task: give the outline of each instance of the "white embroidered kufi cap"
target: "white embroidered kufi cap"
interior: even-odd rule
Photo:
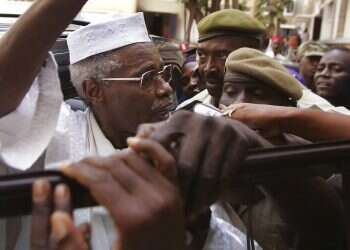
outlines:
[[[125,17],[121,17],[111,20],[88,25],[73,32],[67,37],[67,42],[70,54],[70,63],[73,64],[78,62],[91,56],[133,44],[143,42],[151,42],[145,23],[143,13],[137,13]]]

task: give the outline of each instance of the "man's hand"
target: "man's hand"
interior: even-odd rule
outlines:
[[[67,186],[63,185],[58,185],[55,189],[53,195],[51,193],[51,187],[49,182],[44,179],[38,179],[33,185],[33,206],[31,232],[31,250],[88,250],[88,242],[85,241],[89,233],[89,227],[85,224],[77,228],[74,223],[70,213],[71,211],[71,201],[70,192]],[[55,211],[51,214],[52,209]],[[53,197],[53,205],[52,202],[52,195]]]
[[[254,130],[258,130],[260,134],[267,138],[273,137],[282,133],[285,132],[281,126],[281,122],[282,118],[286,116],[290,111],[294,112],[297,108],[289,107],[283,107],[270,105],[258,104],[241,103],[239,104],[234,104],[228,107],[223,109],[224,114],[228,117],[232,119],[237,120],[245,124]]]
[[[155,125],[151,124],[142,125],[139,129],[138,133],[138,137],[143,138],[148,138],[159,142],[175,155],[177,161],[178,173],[182,190],[186,203],[186,208],[193,212],[200,212],[217,200],[219,195],[224,190],[220,190],[225,182],[232,182],[234,177],[246,155],[248,148],[252,148],[264,146],[270,146],[270,144],[247,127],[240,123],[229,119],[208,117],[185,111],[178,111],[169,120]]]
[[[98,157],[85,159],[62,169],[64,174],[76,180],[81,184],[88,188],[97,202],[107,208],[115,223],[118,233],[116,249],[121,250],[141,250],[184,249],[185,239],[185,226],[182,202],[176,188],[172,183],[176,176],[175,162],[170,154],[157,143],[146,141],[132,140],[128,142],[138,148],[139,154],[130,148],[118,152],[107,158]],[[169,176],[165,178],[155,167]],[[146,155],[150,160],[140,156],[141,152]]]
[[[62,0],[58,1],[44,0],[35,1],[25,13],[19,17],[17,21],[11,27],[0,39],[0,112],[0,118],[13,111],[17,108],[30,88],[35,77],[39,73],[40,69],[55,41],[77,14],[86,2],[86,0]],[[30,44],[30,49],[27,48]]]

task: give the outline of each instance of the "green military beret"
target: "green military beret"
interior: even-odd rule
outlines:
[[[200,37],[199,42],[203,41],[217,36],[230,34],[235,35],[241,35],[251,36],[257,38],[265,32],[265,28],[259,21],[242,11],[234,9],[225,9],[213,13],[203,18],[198,24],[198,29]]]
[[[238,73],[256,80],[260,83],[268,85],[280,91],[285,94],[289,98],[291,98],[296,101],[301,98],[302,94],[302,87],[300,83],[290,74],[288,70],[277,61],[261,52],[257,50],[248,48],[241,48],[231,53],[228,57],[225,64],[226,71],[225,80],[229,80],[229,73]]]

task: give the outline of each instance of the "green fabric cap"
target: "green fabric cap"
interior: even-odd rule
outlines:
[[[320,56],[322,57],[328,49],[328,46],[325,44],[319,42],[314,41],[310,41],[302,43],[298,49],[297,54],[298,58],[300,59],[305,56]]]
[[[201,37],[208,34],[213,33],[224,31],[239,32],[250,34],[259,35],[265,32],[264,26],[256,19],[242,11],[235,9],[225,9],[213,13],[203,18],[198,24],[198,30]]]
[[[261,52],[257,50],[248,48],[241,48],[231,53],[228,57],[225,64],[226,72],[237,73],[245,75],[252,78],[256,80],[262,84],[265,84],[275,88],[281,91],[294,100],[300,99],[302,95],[302,87],[300,83],[290,74],[288,70],[277,61]]]
[[[156,46],[159,51],[161,57],[165,64],[175,64],[182,68],[182,66],[185,60],[183,55],[179,47],[175,44],[171,42],[167,41],[154,41],[154,42]]]

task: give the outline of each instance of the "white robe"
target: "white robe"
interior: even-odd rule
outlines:
[[[65,104],[63,101],[58,78],[56,65],[52,58],[50,57],[29,91],[20,105],[15,111],[0,119],[0,156],[3,162],[10,166],[23,171],[33,168],[39,169],[56,167],[58,162],[67,161],[77,161],[89,155],[96,155],[105,156],[112,153],[116,150],[103,134],[96,121],[91,111],[88,109],[84,112],[71,110],[69,105]],[[112,222],[108,217],[107,213],[102,207],[97,208],[81,209],[75,212],[75,219],[77,223],[92,222],[92,243],[93,249],[112,249],[113,236],[115,235]],[[22,250],[28,248],[29,222],[28,218],[22,218],[23,228],[15,248]],[[4,235],[5,228],[4,223],[1,223],[0,228],[1,233],[0,237]],[[44,153],[44,162],[35,163]],[[5,239],[1,241],[5,250]]]
[[[63,161],[76,161],[90,155],[107,156],[116,150],[104,135],[90,110],[84,112],[71,110],[69,106],[63,102],[57,71],[57,66],[50,54],[45,67],[41,71],[19,107],[13,112],[0,119],[0,162],[22,171],[33,169],[48,169]],[[77,223],[90,222],[92,226],[91,242],[93,249],[100,250],[112,249],[112,245],[115,240],[115,234],[114,225],[106,210],[100,207],[81,209],[75,211],[74,215]],[[210,229],[204,249],[245,249],[246,242],[244,234],[222,219],[226,215],[213,207],[213,213],[210,224]],[[29,248],[30,217],[21,217],[21,231],[13,249],[18,250],[25,250]],[[6,231],[5,220],[0,220],[0,250],[5,249],[6,243]]]

